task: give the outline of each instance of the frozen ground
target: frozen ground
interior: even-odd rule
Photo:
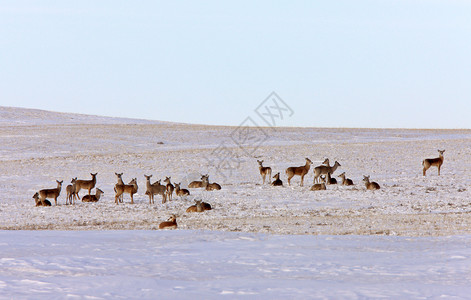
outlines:
[[[217,298],[223,295],[286,297],[376,298],[381,296],[413,298],[467,295],[471,251],[466,249],[471,229],[469,177],[471,130],[412,130],[286,128],[250,130],[250,138],[241,143],[241,130],[234,127],[202,126],[65,114],[0,107],[0,229],[23,230],[49,229],[54,231],[1,231],[0,298],[36,298],[40,295],[95,297],[111,298],[121,294],[128,299],[134,291],[139,297],[152,298],[157,288],[165,295],[179,291],[188,298],[197,295]],[[184,186],[202,173],[208,173],[211,181],[220,183],[223,190],[210,192],[194,189],[187,198],[149,205],[145,190],[144,174],[152,174],[155,180],[169,176]],[[306,156],[317,166],[328,156],[332,164],[337,159],[342,165],[335,174],[343,172],[357,184],[353,187],[329,186],[327,191],[309,192],[313,180],[312,169],[305,178],[305,187],[299,187],[299,177],[295,177],[288,188],[284,171],[287,167],[303,165]],[[100,202],[65,205],[65,187],[73,176],[89,180],[91,172],[98,172],[97,186],[106,193]],[[121,205],[114,204],[115,172],[123,172],[125,182],[138,177],[139,190],[132,206],[128,194]],[[32,196],[38,189],[55,187],[55,179],[65,181],[57,207],[34,207]],[[261,159],[276,172],[280,172],[285,187],[262,186],[256,159]],[[421,175],[421,161],[427,157],[436,157],[438,148],[446,149],[442,175],[438,177],[436,168],[431,168],[426,178]],[[184,212],[196,197],[212,204],[214,210],[199,214]],[[171,214],[178,214],[179,231],[152,231]],[[368,174],[383,187],[378,191],[366,191],[360,180]],[[166,277],[165,270],[174,272]]]

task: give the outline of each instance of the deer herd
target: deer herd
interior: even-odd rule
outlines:
[[[144,175],[146,182],[146,190],[145,194],[149,197],[149,204],[154,204],[154,195],[161,195],[163,204],[168,201],[172,201],[174,191],[177,197],[186,197],[190,195],[190,190],[181,188],[181,183],[171,183],[171,177],[166,177],[162,184],[160,179],[152,184],[151,179],[152,175]],[[81,198],[82,202],[98,202],[104,193],[101,189],[96,188],[95,195],[91,195],[91,190],[95,188],[97,179],[97,173],[90,173],[92,178],[89,180],[80,180],[76,177],[71,179],[71,184],[67,185],[66,190],[67,195],[66,200],[66,205],[75,203],[80,198],[79,193],[83,188],[89,192]],[[326,190],[326,185],[337,184],[337,180],[332,177],[334,173],[341,165],[337,160],[331,167],[329,159],[325,159],[323,163],[313,169],[314,177],[313,184],[309,190],[313,191]],[[128,184],[124,183],[122,177],[123,173],[115,173],[118,182],[114,185],[115,199],[115,204],[123,203],[123,198],[124,194],[129,194],[131,200],[130,204],[134,204],[134,195],[138,190],[137,178],[133,178]],[[41,189],[32,196],[37,206],[51,206],[51,202],[46,199],[54,199],[54,204],[57,205],[57,199],[60,194],[63,181],[56,180],[57,188]],[[305,165],[296,167],[289,167],[284,171],[287,177],[288,185],[291,186],[291,180],[295,176],[300,176],[300,186],[304,186],[304,178],[308,173],[313,162],[309,158],[305,158]],[[273,186],[283,186],[279,172],[272,177],[272,168],[267,166],[263,166],[263,160],[257,160],[263,186],[268,179],[268,183]],[[201,181],[193,181],[188,184],[188,188],[192,189],[197,188],[201,188],[207,191],[220,190],[222,186],[217,183],[209,183],[209,174],[201,175]],[[439,157],[435,158],[427,158],[422,161],[423,169],[423,176],[426,176],[426,171],[431,167],[437,167],[439,176],[444,159],[444,154],[445,150],[438,150]],[[201,200],[194,200],[195,204],[187,208],[185,212],[202,212],[212,209],[211,205]],[[370,176],[363,175],[363,181],[367,190],[380,190],[380,185],[376,182],[370,180]],[[163,222],[159,225],[159,229],[170,228],[177,228],[176,215],[172,215],[167,221]],[[338,176],[341,180],[340,184],[346,186],[353,186],[354,184],[352,180],[346,177],[345,171]],[[271,178],[276,179],[271,182]]]

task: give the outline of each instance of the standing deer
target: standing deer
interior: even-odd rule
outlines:
[[[380,189],[380,185],[378,183],[374,182],[370,182],[370,176],[363,176],[363,182],[364,182],[367,189],[368,190],[375,190]]]
[[[279,172],[272,177],[275,179],[271,184],[273,186],[283,186],[283,184],[281,180],[279,178],[280,174]]]
[[[325,181],[326,183],[326,177],[321,175],[320,178],[321,183],[317,183],[312,186],[310,190],[312,191],[325,190],[326,190],[326,186]]]
[[[154,194],[158,194],[162,196],[162,203],[166,203],[166,186],[160,184],[160,180],[151,184],[150,179],[153,175],[144,175],[146,179],[146,189],[147,187],[146,193],[149,197],[149,204],[153,204],[154,202]]]
[[[57,187],[52,189],[43,189],[38,192],[39,197],[42,203],[43,202],[47,199],[45,198],[50,198],[50,199],[54,198],[55,204],[57,207],[57,198],[59,197],[61,190],[62,182],[64,181],[60,181],[56,180],[57,184]]]
[[[190,194],[189,190],[185,189],[181,189],[180,187],[181,185],[181,181],[179,184],[175,183],[175,191],[176,195],[182,197],[187,196],[191,195]]]
[[[444,156],[443,155],[445,151],[446,150],[438,150],[439,154],[439,157],[437,158],[427,159],[423,160],[422,164],[423,166],[423,176],[426,176],[426,171],[432,166],[436,166],[438,169],[438,175],[440,175],[440,170],[444,160]]]
[[[339,166],[341,166],[339,162],[337,161],[336,160],[333,166],[327,165],[321,165],[314,168],[314,179],[313,183],[319,182],[318,181],[318,179],[321,174],[327,175],[329,173],[332,175],[336,170]],[[326,161],[327,161],[328,164],[328,158]]]
[[[208,191],[217,190],[221,190],[221,186],[217,183],[209,183],[209,175],[202,176],[203,188]]]
[[[51,202],[48,200],[44,200],[42,201],[39,197],[39,195],[37,191],[33,196],[32,198],[36,200],[35,201],[36,206],[51,206]]]
[[[159,224],[159,229],[175,229],[177,228],[176,215],[172,215],[168,220]]]
[[[355,184],[353,182],[351,179],[347,178],[346,177],[345,172],[344,172],[338,176],[338,177],[342,179],[342,185],[350,186]]]
[[[188,188],[203,188],[203,184],[202,180],[205,176],[209,177],[209,175],[207,174],[205,175],[201,175],[201,181],[192,181],[188,186]]]
[[[167,178],[163,181],[166,183],[166,189],[167,197],[171,202],[173,194],[174,190],[174,187],[171,182],[171,177],[165,177]]]
[[[263,184],[265,184],[265,179],[268,174],[269,181],[271,177],[272,169],[269,167],[263,167],[263,160],[257,160],[257,161],[259,165],[260,175],[261,175],[263,180]]]
[[[75,192],[78,198],[80,199],[79,192],[82,189],[88,189],[88,195],[90,195],[91,190],[95,187],[96,183],[96,177],[97,173],[91,173],[89,174],[93,177],[92,178],[91,180],[76,180],[76,188]]]
[[[118,184],[115,186],[116,190],[115,199],[115,203],[118,204],[118,198],[124,193],[129,193],[131,198],[131,204],[134,204],[133,199],[133,195],[138,192],[137,178],[133,178],[129,183],[130,184],[123,184],[125,185]]]
[[[104,194],[104,193],[101,189],[97,188],[96,190],[96,194],[94,195],[86,195],[82,197],[82,202],[98,202],[102,194]]]
[[[76,187],[76,183],[77,177],[73,178],[72,177],[71,184],[67,185],[66,189],[67,197],[66,201],[66,205],[71,204],[75,204],[76,197],[77,197],[75,193]]]
[[[124,185],[125,183],[123,181],[122,177],[123,173],[116,173],[115,171],[115,175],[117,176],[117,184],[119,184]],[[123,195],[121,195],[119,199],[119,202],[123,203]],[[116,192],[116,184],[114,188],[115,194]]]
[[[290,167],[286,169],[286,173],[288,177],[288,182],[290,186],[290,181],[292,177],[296,175],[301,176],[301,179],[300,186],[303,186],[303,183],[304,177],[308,172],[312,163],[312,162],[309,158],[305,158],[306,162],[304,166],[296,167]]]

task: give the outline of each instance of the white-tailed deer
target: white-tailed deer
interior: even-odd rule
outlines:
[[[212,208],[210,204],[202,201],[203,200],[193,200],[195,201],[195,205],[193,205],[187,208],[186,212],[202,212],[206,210],[211,210]]]
[[[97,188],[96,190],[96,194],[94,195],[86,195],[82,197],[82,202],[98,202],[102,194],[104,194],[104,193],[101,189]]]
[[[423,176],[426,176],[426,171],[432,166],[434,166],[438,168],[438,175],[440,175],[440,170],[444,160],[444,156],[443,155],[445,151],[446,150],[438,150],[439,154],[439,157],[437,158],[427,159],[423,160],[422,164],[423,166]]]
[[[263,184],[265,184],[265,181],[267,174],[270,182],[270,180],[272,171],[273,170],[269,167],[263,167],[263,160],[257,160],[257,161],[259,165],[260,175],[261,175],[263,180]]]
[[[62,182],[64,181],[60,181],[56,180],[57,184],[57,187],[52,189],[43,189],[38,192],[41,202],[43,202],[47,199],[45,198],[50,198],[50,199],[54,198],[55,204],[56,206],[57,204],[57,198],[59,197],[61,190]]]
[[[51,206],[51,202],[48,200],[41,200],[39,197],[39,195],[37,191],[33,196],[32,198],[36,200],[35,201],[36,206]]]
[[[203,184],[202,180],[205,176],[209,177],[209,175],[207,174],[205,175],[201,175],[201,181],[192,181],[188,186],[188,188],[203,188]]]
[[[326,190],[326,185],[325,183],[326,179],[325,174],[323,177],[321,174],[320,179],[321,183],[317,183],[312,186],[310,190],[312,191],[325,190]]]
[[[153,204],[154,202],[154,194],[158,194],[162,196],[162,203],[166,203],[166,186],[160,184],[161,180],[157,181],[152,184],[149,179],[153,176],[151,175],[144,175],[146,179],[146,187],[147,189],[145,194],[149,196],[149,204]]]
[[[115,171],[115,175],[117,176],[117,184],[125,185],[123,184],[125,184],[122,178],[123,173],[116,173]],[[123,196],[122,194],[119,198],[119,202],[123,203]],[[114,190],[116,194],[116,184]]]
[[[329,173],[331,172],[327,173],[327,176],[326,181],[328,185],[330,185],[337,184],[337,180],[336,179],[331,177],[331,173]]]
[[[175,229],[177,228],[176,215],[172,215],[168,220],[159,224],[159,229]]]
[[[75,204],[75,200],[77,196],[76,196],[75,192],[76,188],[76,183],[77,177],[73,178],[72,177],[71,184],[67,185],[66,189],[67,197],[66,201],[66,205],[71,204]]]
[[[166,177],[164,181],[166,184],[166,191],[167,197],[171,202],[172,198],[174,190],[174,185],[172,185],[171,181],[171,177]]]
[[[321,165],[314,168],[314,179],[313,183],[317,183],[320,175],[326,175],[329,173],[332,175],[336,170],[339,166],[341,166],[339,162],[337,161],[336,160],[333,166],[327,165]],[[326,159],[327,163],[329,162],[328,159]]]
[[[115,199],[115,203],[118,204],[118,198],[124,193],[129,193],[131,198],[131,204],[134,204],[133,199],[133,195],[138,192],[137,178],[133,178],[129,183],[130,184],[123,184],[125,185],[118,184],[115,186],[116,190]]]
[[[281,180],[279,178],[280,174],[278,171],[278,173],[273,176],[273,177],[275,180],[271,183],[273,187],[274,186],[283,186],[283,184]]]
[[[179,183],[175,183],[175,191],[176,195],[180,197],[189,196],[190,194],[189,190],[185,189],[181,189],[180,186],[181,186],[181,182]]]
[[[353,181],[351,179],[347,178],[346,177],[345,172],[344,172],[338,176],[338,177],[342,179],[342,185],[349,186],[354,185]]]
[[[209,183],[209,175],[202,176],[203,188],[208,191],[217,190],[221,190],[221,186],[217,183]]]
[[[79,192],[82,189],[87,189],[88,191],[88,195],[90,195],[92,189],[95,187],[96,183],[96,177],[97,173],[91,173],[89,174],[93,177],[92,178],[91,180],[76,180],[76,188],[75,192],[78,198],[80,199]]]
[[[301,176],[301,179],[300,186],[303,186],[303,183],[304,177],[308,172],[312,163],[312,162],[309,158],[305,158],[306,162],[304,166],[296,167],[291,167],[287,168],[285,172],[288,177],[288,182],[290,186],[290,181],[292,177],[296,175]]]
[[[363,176],[363,181],[365,184],[367,190],[375,190],[380,189],[380,185],[378,183],[374,182],[370,182],[370,176]]]

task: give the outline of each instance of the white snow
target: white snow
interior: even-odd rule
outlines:
[[[105,298],[257,298],[324,298],[347,299],[381,298],[410,299],[435,298],[453,299],[467,298],[469,294],[470,271],[471,209],[469,184],[471,130],[452,130],[264,128],[269,138],[258,146],[246,143],[239,147],[234,138],[235,127],[202,126],[65,114],[0,106],[0,299]],[[288,188],[284,168],[304,164],[304,157],[309,157],[317,166],[327,157],[333,162],[337,159],[342,165],[335,175],[345,172],[357,184],[353,187],[329,186],[327,191],[311,192],[312,170],[306,175],[304,188],[299,186],[299,177],[294,178]],[[184,187],[202,173],[210,173],[210,180],[222,184],[222,191],[208,192],[191,188],[189,197],[162,204],[157,196],[155,204],[149,204],[145,191],[144,174],[152,174],[155,180],[170,176]],[[65,205],[65,187],[73,176],[88,180],[91,172],[98,172],[97,186],[106,193],[99,202]],[[138,177],[139,189],[132,206],[128,194],[121,205],[114,204],[115,172],[123,172],[125,182]],[[57,207],[35,207],[32,196],[38,189],[55,187],[55,180],[65,180]],[[285,187],[262,186],[256,159],[263,159],[266,166],[271,166],[274,174],[280,171]],[[438,148],[446,150],[441,177],[433,167],[422,177],[421,161],[427,157],[436,157]],[[215,208],[200,214],[184,212],[199,197]],[[178,214],[179,229],[167,231],[155,230],[172,214]],[[383,187],[378,191],[366,191],[361,182],[362,175],[369,175]],[[230,162],[231,169],[217,168],[220,162]]]

